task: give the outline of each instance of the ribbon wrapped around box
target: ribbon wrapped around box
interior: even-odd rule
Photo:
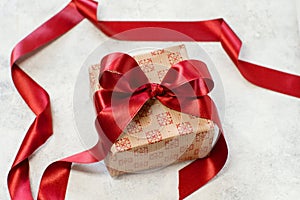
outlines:
[[[212,148],[212,144],[215,133],[214,123],[210,120],[179,112],[164,105],[157,99],[151,97],[143,106],[126,127],[123,132],[111,147],[104,161],[111,176],[116,176],[130,172],[136,172],[165,166],[177,162],[206,157]],[[163,49],[155,50],[151,52],[133,56],[139,67],[147,77],[151,83],[160,84],[163,80],[172,65],[188,59],[187,52],[184,44]],[[101,64],[94,64],[89,69],[91,94],[96,94],[95,105],[97,112],[102,112],[99,108],[98,102],[103,101],[97,99],[97,91],[103,89],[99,83],[99,74],[101,74]],[[121,54],[104,65],[113,65],[116,60],[120,60]],[[126,68],[122,62],[118,62],[119,68]]]

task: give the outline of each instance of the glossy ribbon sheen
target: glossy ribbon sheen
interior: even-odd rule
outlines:
[[[115,143],[128,124],[135,116],[145,103],[151,98],[155,98],[161,102],[165,106],[177,111],[212,120],[216,123],[222,131],[216,108],[213,102],[207,95],[212,89],[214,84],[206,66],[203,62],[196,60],[188,60],[182,61],[171,66],[166,75],[160,84],[154,83],[150,83],[146,76],[132,57],[126,54],[120,53],[113,53],[106,56],[101,63],[100,83],[101,89],[95,92],[94,97],[97,113],[97,122],[102,129],[97,131],[103,133],[99,135],[104,135],[110,140],[111,144]],[[128,104],[128,109],[125,108]]]
[[[48,139],[52,134],[52,119],[50,105],[50,101],[48,93],[17,66],[16,62],[21,58],[30,53],[51,42],[71,29],[86,18],[109,37],[123,40],[174,41],[188,41],[186,37],[174,36],[161,33],[145,32],[141,34],[115,35],[124,31],[139,28],[151,27],[164,28],[174,30],[186,35],[194,41],[199,41],[221,42],[222,46],[243,76],[245,78],[252,83],[261,87],[300,98],[300,78],[299,76],[278,71],[244,61],[238,58],[242,42],[223,19],[218,19],[205,21],[185,22],[141,22],[124,21],[120,22],[116,21],[97,21],[96,15],[97,3],[90,0],[72,0],[65,8],[18,43],[14,49],[11,56],[11,64],[12,78],[17,89],[24,100],[34,113],[36,117],[33,123],[30,127],[22,143],[8,176],[8,187],[12,199],[23,199],[28,200],[33,199],[30,188],[29,173],[29,166],[28,157]],[[89,163],[96,162],[104,158],[105,154],[105,149],[98,143],[95,147],[86,151],[53,163],[47,168],[43,175],[39,190],[38,199],[64,199],[69,175],[72,162],[81,163]],[[187,196],[206,183],[217,174],[224,164],[227,156],[227,149],[224,137],[220,137],[210,156],[204,159],[199,159],[179,171],[179,194],[181,199]],[[201,169],[201,173],[195,173]]]

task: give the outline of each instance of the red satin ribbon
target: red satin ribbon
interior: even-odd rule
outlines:
[[[12,53],[11,60],[12,79],[21,96],[35,114],[36,118],[27,133],[18,152],[8,176],[8,187],[12,199],[22,199],[29,200],[33,199],[30,188],[29,173],[29,166],[28,157],[48,139],[52,133],[52,120],[49,97],[48,93],[17,66],[16,62],[21,58],[30,53],[35,51],[54,40],[71,29],[79,23],[85,18],[87,18],[109,37],[123,40],[174,41],[183,41],[190,40],[185,37],[167,35],[162,32],[155,34],[152,32],[141,34],[115,35],[124,31],[136,28],[154,27],[171,29],[184,34],[196,41],[203,41],[220,42],[225,50],[244,77],[252,83],[261,87],[300,98],[300,77],[296,75],[286,73],[271,69],[244,61],[238,58],[242,42],[223,19],[191,22],[139,22],[97,21],[96,15],[97,3],[91,0],[73,0],[61,11],[17,44]],[[38,199],[64,199],[69,175],[72,162],[81,163],[86,163],[97,162],[106,155],[97,152],[106,152],[100,143],[91,149],[51,164],[46,170],[42,178],[39,190]],[[227,148],[223,135],[218,141],[208,158],[197,160],[188,166],[179,171],[179,194],[181,199],[187,196],[206,183],[218,173],[225,163],[227,155]],[[202,169],[201,173],[194,173]]]
[[[111,144],[115,143],[128,124],[135,116],[145,103],[151,98],[156,98],[164,105],[174,110],[215,121],[222,133],[221,125],[216,108],[212,100],[207,96],[213,87],[213,82],[206,66],[203,62],[196,60],[188,60],[182,61],[171,66],[160,84],[150,83],[146,76],[132,57],[126,54],[120,53],[114,53],[107,56],[103,59],[110,62],[102,62],[100,77],[100,84],[102,88],[94,94],[94,99],[97,111],[97,122],[102,129],[98,130],[110,140]],[[128,105],[128,111],[124,106]],[[108,150],[111,149],[109,145]]]

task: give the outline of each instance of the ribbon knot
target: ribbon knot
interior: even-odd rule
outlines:
[[[151,83],[150,85],[151,89],[151,93],[150,94],[152,98],[158,96],[163,96],[165,92],[164,91],[163,85],[162,87],[160,84],[155,83]]]

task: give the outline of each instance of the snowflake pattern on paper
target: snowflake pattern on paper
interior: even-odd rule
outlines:
[[[189,123],[191,122],[184,122],[180,124],[178,124],[176,125],[178,132],[180,135],[184,135],[188,134],[193,133],[193,128],[191,124]]]
[[[161,70],[157,72],[158,77],[160,81],[162,81],[169,69],[163,69],[165,70]]]
[[[153,62],[151,58],[144,58],[146,59],[139,60],[138,63],[144,73],[148,73],[154,70],[154,67]]]
[[[127,157],[129,158],[125,158],[118,160],[118,165],[121,166],[125,166],[131,164],[129,163],[133,163],[133,158]]]
[[[135,121],[131,121],[126,128],[127,129],[127,133],[133,135],[131,134],[135,134],[138,133],[142,131],[142,127],[140,121],[138,120],[133,120]]]
[[[151,54],[153,56],[155,56],[163,54],[165,51],[164,49],[158,49],[160,50],[152,51]]]
[[[117,151],[122,152],[122,151],[126,151],[131,149],[131,145],[130,141],[127,137],[123,137],[125,138],[122,138],[116,141],[115,144]]]
[[[160,158],[163,158],[164,156],[164,152],[159,151],[161,152],[156,152],[150,153],[149,158],[149,160],[156,160]],[[156,164],[160,164],[158,165],[160,166],[164,165],[161,163],[155,163],[155,164],[156,168],[158,166]],[[152,165],[154,164],[152,163],[151,163]]]
[[[157,115],[156,116],[157,120],[160,126],[166,126],[170,124],[173,124],[173,121],[170,113],[168,112],[163,112],[165,113],[161,113]]]
[[[199,149],[198,148],[194,150],[194,155],[196,155],[194,156],[199,155]]]
[[[141,161],[143,162],[138,162],[134,163],[134,168],[138,169],[139,168],[147,168],[149,165],[148,161]]]
[[[195,140],[196,138],[196,142],[203,141],[205,139],[206,135],[208,132],[206,131],[204,132],[203,132],[199,134],[197,134]]]
[[[151,100],[148,100],[143,106],[139,112],[138,111],[138,116],[141,117],[147,117],[151,115],[152,115],[152,111],[151,107],[153,103]]]
[[[150,142],[150,144],[158,142],[162,140],[162,135],[160,131],[156,129],[157,130],[154,130],[146,132],[146,136],[148,141],[149,144]]]
[[[146,154],[148,154],[149,149],[148,151],[148,146],[143,146],[145,147],[139,147],[141,148],[134,149],[134,156],[144,156]]]
[[[166,149],[172,149],[180,147],[179,146],[179,142],[178,138],[172,138],[174,139],[167,140],[165,141],[165,145]]]
[[[183,60],[182,56],[178,53],[180,52],[175,52],[173,53],[169,53],[168,56],[167,55],[170,65],[171,65],[175,64]]]

